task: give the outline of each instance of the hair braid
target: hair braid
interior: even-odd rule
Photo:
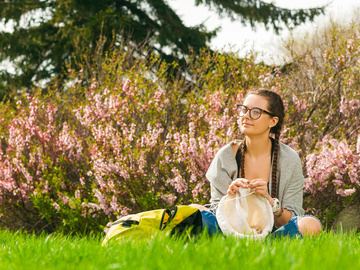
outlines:
[[[278,131],[275,135],[274,150],[273,157],[272,174],[271,193],[271,197],[277,197],[277,170],[278,160],[279,144],[280,130],[278,130]]]
[[[241,178],[245,178],[245,172],[244,163],[245,159],[246,143],[246,137],[245,137],[241,145],[241,151],[240,168],[240,176]]]

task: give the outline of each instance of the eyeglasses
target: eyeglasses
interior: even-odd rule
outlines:
[[[262,112],[266,113],[269,115],[274,117],[275,115],[263,109],[256,107],[251,108],[251,109],[244,105],[237,105],[238,110],[239,108],[240,113],[240,117],[244,117],[249,110],[249,115],[251,119],[256,120],[260,118]]]

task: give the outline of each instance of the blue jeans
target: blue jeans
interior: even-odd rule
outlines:
[[[202,218],[202,222],[203,230],[207,230],[208,234],[211,236],[218,233],[222,233],[217,221],[216,217],[212,212],[204,210],[201,211]]]
[[[289,222],[285,225],[279,228],[272,232],[271,237],[274,238],[278,238],[287,236],[291,238],[297,237],[297,236],[301,238],[303,237],[298,228],[298,222],[297,222],[300,217],[300,216],[296,216],[292,218],[291,218]],[[200,212],[202,215],[203,229],[207,230],[207,231],[210,236],[215,234],[218,233],[222,233],[217,221],[216,216],[211,212],[204,210]],[[305,216],[301,216],[302,217],[309,216],[311,215],[303,215]]]
[[[293,238],[298,236],[301,238],[303,237],[298,228],[298,220],[303,217],[312,217],[318,220],[320,223],[321,225],[321,221],[316,217],[311,215],[304,215],[302,216],[296,216],[290,219],[288,223],[285,225],[272,232],[271,237],[274,238],[279,238],[289,236],[287,237]]]
[[[301,216],[296,216],[292,218],[291,218],[288,223],[272,232],[271,237],[274,238],[279,238],[289,236],[287,237],[294,238],[298,236],[298,237],[302,238],[303,236],[300,232],[298,228],[298,220],[300,217]]]

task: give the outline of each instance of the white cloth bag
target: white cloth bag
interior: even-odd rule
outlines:
[[[250,189],[245,189],[239,188],[240,194],[236,192],[236,195],[226,195],[221,199],[216,212],[216,217],[219,225],[222,231],[225,235],[233,235],[242,238],[262,239],[271,233],[274,223],[274,218],[271,205],[263,196],[259,195],[250,194]]]

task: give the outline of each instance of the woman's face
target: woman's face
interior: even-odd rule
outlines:
[[[274,117],[264,112],[261,112],[261,116],[255,120],[250,117],[250,111],[248,110],[246,114],[242,117],[240,117],[240,128],[243,133],[248,136],[255,135],[268,135],[270,131],[270,128],[276,125],[278,121],[278,117]],[[253,94],[249,94],[244,100],[243,105],[250,109],[256,107],[268,111],[268,100],[264,97]]]

